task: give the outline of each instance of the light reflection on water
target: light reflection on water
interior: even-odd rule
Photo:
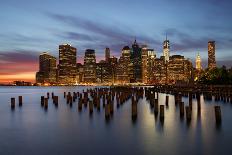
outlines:
[[[0,154],[96,154],[177,154],[228,154],[230,149],[230,143],[232,139],[232,124],[232,105],[228,103],[205,101],[201,96],[201,113],[197,113],[197,107],[196,100],[193,100],[192,119],[188,126],[185,118],[181,119],[179,113],[179,107],[175,107],[173,95],[169,95],[169,106],[165,110],[165,117],[163,123],[159,120],[159,115],[155,118],[153,109],[150,109],[150,105],[145,98],[139,100],[138,107],[138,117],[136,122],[132,122],[131,117],[131,105],[130,101],[117,108],[115,103],[113,118],[108,122],[105,121],[104,110],[102,107],[99,113],[95,108],[92,116],[89,115],[88,108],[83,107],[80,113],[75,102],[72,107],[68,106],[63,96],[64,91],[68,92],[79,91],[88,87],[0,87]],[[51,98],[49,101],[48,110],[46,111],[40,106],[40,97],[48,92],[53,92],[59,96],[59,105],[57,109],[53,104]],[[221,127],[217,127],[215,123],[214,112],[214,105],[221,104],[222,116],[222,122]],[[17,106],[13,112],[10,108],[10,98],[15,96],[17,104],[17,96],[23,95],[23,105],[21,108]],[[159,104],[165,105],[165,98],[166,94],[159,94]],[[183,97],[183,101],[188,105],[188,98]]]

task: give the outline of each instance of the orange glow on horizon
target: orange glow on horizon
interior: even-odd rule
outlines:
[[[22,81],[31,82],[35,82],[35,72],[27,72],[25,73],[14,74],[8,75],[0,75],[0,83],[12,83],[14,81]]]

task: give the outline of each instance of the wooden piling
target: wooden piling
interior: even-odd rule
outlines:
[[[18,96],[19,104],[19,106],[22,106],[22,96]]]
[[[215,106],[215,115],[216,123],[221,123],[221,110],[220,106]]]
[[[160,105],[160,119],[164,119],[164,105]]]
[[[15,109],[15,98],[11,98],[11,109]]]

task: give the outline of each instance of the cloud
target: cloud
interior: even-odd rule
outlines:
[[[34,72],[38,70],[38,54],[34,52],[29,51],[17,50],[15,52],[9,51],[0,51],[0,75],[13,75],[19,73],[21,73]]]
[[[123,46],[113,50],[119,51],[126,45],[131,45],[131,44],[135,37],[136,37],[139,43],[144,43],[154,45],[159,45],[160,47],[160,42],[153,39],[152,37],[144,35],[138,34],[131,29],[124,27],[118,23],[119,24],[108,25],[104,23],[99,23],[99,22],[86,19],[77,16],[59,15],[61,14],[46,13],[46,15],[55,20],[59,22],[75,28],[76,29],[70,32],[63,32],[62,36],[65,38],[74,39],[72,40],[89,41],[95,41],[95,48],[100,46],[96,44],[109,44],[106,46],[110,46],[117,47],[119,44]],[[80,31],[84,31],[86,33],[80,33]],[[120,29],[118,26],[116,25],[120,25]],[[90,46],[92,45],[88,45],[86,46]]]

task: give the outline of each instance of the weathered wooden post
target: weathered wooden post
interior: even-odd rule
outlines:
[[[108,104],[106,104],[105,109],[105,118],[107,121],[110,117],[110,105]]]
[[[159,108],[158,99],[155,99],[155,106],[154,110],[155,114],[158,114]]]
[[[184,115],[184,102],[180,102],[179,108],[180,110],[180,117],[183,117]]]
[[[15,109],[15,98],[11,98],[11,109]]]
[[[48,107],[48,98],[44,98],[44,108],[47,109]]]
[[[44,104],[44,96],[41,96],[41,105],[43,108]]]
[[[64,92],[64,98],[66,98],[66,92]]]
[[[89,114],[91,115],[93,112],[93,101],[89,101]]]
[[[18,96],[19,104],[19,106],[22,106],[22,96]]]
[[[219,123],[221,123],[221,110],[220,106],[215,106],[215,117],[217,125]]]
[[[191,121],[191,110],[189,106],[187,106],[185,107],[186,111],[186,118],[188,122]]]
[[[160,120],[164,120],[164,105],[160,105]]]
[[[166,99],[166,106],[169,106],[169,96],[167,94]]]
[[[47,92],[47,99],[49,99],[49,92]]]
[[[82,109],[82,98],[79,98],[78,106],[78,110],[81,111]]]
[[[136,120],[137,118],[137,103],[133,101],[132,104],[132,120]],[[133,97],[132,96],[132,98],[133,98]]]

